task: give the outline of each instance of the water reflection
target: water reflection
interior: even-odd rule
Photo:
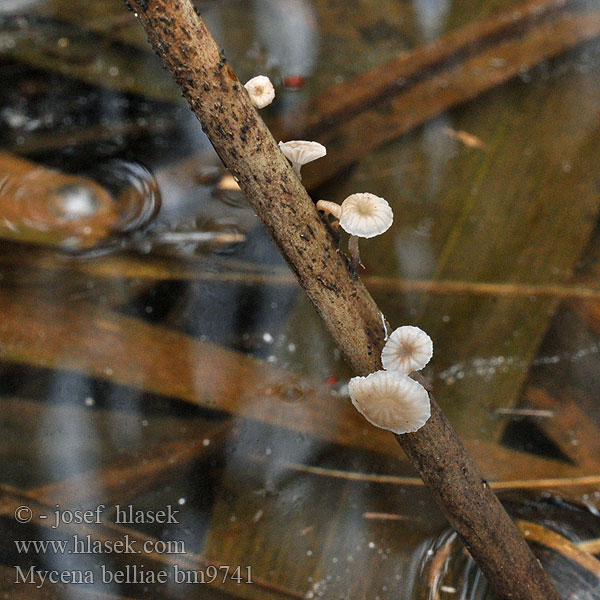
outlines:
[[[450,0],[414,0],[413,4],[417,17],[417,21],[424,41],[430,41],[436,39],[445,31],[446,19],[450,11],[452,4]]]
[[[15,12],[19,13],[37,4],[39,4],[46,0],[4,0],[0,5],[0,13],[10,13]]]
[[[369,428],[351,412],[345,391],[349,371],[230,175],[225,170],[176,89],[161,86],[166,77],[142,38],[115,24],[131,17],[119,6],[66,0],[53,3],[0,2],[4,18],[0,139],[12,164],[26,163],[39,179],[4,174],[0,191],[0,357],[2,481],[18,487],[14,499],[27,490],[43,505],[130,502],[150,510],[171,502],[181,507],[181,520],[175,527],[140,526],[137,534],[186,540],[191,551],[222,564],[250,564],[266,585],[249,591],[259,597],[429,598],[427,567],[449,537],[437,537],[445,522],[391,438]],[[596,219],[597,54],[583,52],[571,59],[583,68],[552,65],[466,104],[367,156],[335,182],[332,198],[375,187],[395,205],[398,217],[390,236],[365,248],[366,279],[393,325],[419,318],[436,330],[438,371],[432,378],[468,445],[491,478],[504,483],[549,477],[564,483],[597,472],[597,382],[597,277],[593,270],[577,281],[578,296],[553,295],[553,283],[568,291],[573,268]],[[353,3],[341,24],[330,2],[197,2],[239,75],[269,71],[279,87],[276,102],[266,117],[292,118],[315,96],[315,81],[328,83],[356,69],[347,58],[374,47],[379,34],[395,49],[396,39],[431,39],[446,29],[451,2],[400,4]],[[455,571],[439,582],[441,597],[473,597],[485,591],[478,570],[458,551]],[[163,587],[99,587],[99,591],[141,597],[189,595],[172,583]],[[8,513],[0,519],[3,565],[21,562],[9,541],[24,535]],[[554,404],[533,425],[530,402],[540,397]],[[565,298],[564,311],[580,311],[557,332],[555,306]],[[581,501],[597,517],[597,477]],[[27,557],[60,569],[70,564],[58,557]],[[394,27],[383,18],[363,28],[371,15],[392,11]],[[485,141],[483,147],[464,144],[458,131]],[[522,447],[535,430],[540,440],[533,453]],[[405,293],[406,279],[427,283],[412,294]],[[103,249],[72,260],[64,251]],[[15,18],[13,13],[43,7],[47,12]],[[319,43],[326,35],[332,56],[320,55]],[[522,291],[524,282],[546,292],[543,296]],[[239,590],[208,589],[208,599]],[[31,530],[29,536],[50,539],[52,532]],[[68,588],[48,592],[64,598],[74,594]],[[465,8],[464,22],[471,22],[475,5]],[[360,65],[385,61],[375,53]],[[359,144],[372,132],[365,130],[352,143]],[[526,415],[519,430],[508,424]],[[452,6],[458,20],[464,7]]]
[[[258,38],[267,50],[267,69],[277,68],[281,74],[285,85],[290,88],[302,88],[305,80],[313,71],[319,52],[319,40],[316,11],[313,4],[310,0],[253,0],[254,16]]]
[[[119,243],[125,235],[143,228],[149,224],[160,208],[160,197],[150,172],[139,164],[117,160],[100,162],[92,169],[80,175],[65,175],[6,154],[0,157],[0,166],[2,178],[0,182],[0,234],[8,238],[55,246],[65,251],[88,251],[95,252]]]

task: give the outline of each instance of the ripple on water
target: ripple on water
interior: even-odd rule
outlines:
[[[0,237],[26,242],[52,246],[66,252],[85,254],[103,252],[120,246],[130,233],[141,230],[153,220],[160,207],[160,195],[153,175],[142,164],[120,160],[113,160],[98,164],[83,174],[65,174],[19,160],[3,166],[4,174],[0,180]]]

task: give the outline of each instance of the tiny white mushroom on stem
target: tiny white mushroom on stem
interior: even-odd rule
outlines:
[[[393,212],[387,201],[370,193],[356,193],[346,198],[341,205],[325,200],[319,200],[316,205],[317,209],[332,215],[339,220],[340,225],[350,236],[348,244],[348,249],[351,261],[351,265],[354,270],[360,265],[364,267],[360,261],[359,246],[359,237],[370,238],[385,232],[391,225],[393,221]]]
[[[374,237],[383,233],[392,225],[393,219],[393,212],[386,200],[370,193],[356,193],[347,197],[343,202],[341,206],[340,226],[350,234],[365,238],[369,238]]]
[[[349,383],[349,389],[351,400],[356,409],[371,423],[376,426],[393,432],[397,434],[402,434],[416,431],[422,427],[430,417],[431,412],[429,395],[423,386],[406,375],[393,371],[378,371],[365,377],[353,377]]]
[[[393,212],[386,200],[370,193],[356,193],[346,197],[341,206],[340,226],[350,234],[349,245],[349,252],[352,266],[355,270],[361,262],[359,253],[358,238],[370,238],[382,234],[393,224]]]
[[[244,85],[249,95],[251,102],[256,108],[261,109],[271,104],[275,96],[275,91],[270,79],[266,76],[260,75],[251,79]]]
[[[423,369],[427,365],[433,354],[433,343],[431,339],[424,331],[417,327],[413,326],[403,326],[394,330],[389,337],[382,351],[381,358],[384,369],[401,373],[406,374]]]
[[[279,142],[279,146],[284,155],[291,163],[294,170],[301,180],[301,174],[300,170],[303,164],[313,161],[326,155],[326,148],[322,144],[312,141],[294,140],[286,142]]]

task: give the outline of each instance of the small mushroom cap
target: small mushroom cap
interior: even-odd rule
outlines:
[[[275,90],[269,78],[263,75],[259,75],[249,80],[244,86],[248,92],[251,101],[254,106],[259,109],[263,108],[270,104],[275,97]]]
[[[404,374],[407,374],[424,368],[431,358],[433,354],[433,343],[431,339],[424,331],[417,327],[413,326],[402,326],[393,331],[389,337],[382,351],[381,358],[384,369],[391,371],[397,371]]]
[[[313,161],[326,155],[326,147],[319,143],[314,141],[292,140],[294,141],[283,142],[279,141],[279,147],[287,159],[294,165],[301,166],[309,162]]]
[[[430,417],[430,401],[428,393],[423,386],[406,375],[393,371],[378,371],[365,377],[355,377],[350,380],[349,385],[351,400],[356,409],[372,424],[380,428],[392,431],[397,434],[413,432],[421,428]]]
[[[365,238],[370,238],[384,233],[391,225],[393,221],[393,212],[387,201],[370,193],[355,193],[346,198],[341,205],[342,209],[342,213],[339,221],[341,227],[347,232],[352,235]]]

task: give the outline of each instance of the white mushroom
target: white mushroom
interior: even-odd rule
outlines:
[[[406,375],[393,371],[378,371],[365,377],[355,377],[350,380],[349,385],[351,400],[356,409],[373,425],[400,434],[416,431],[424,425],[430,416],[430,401],[428,393],[423,386]]]
[[[305,164],[313,161],[326,155],[326,147],[319,143],[314,141],[293,140],[295,141],[279,142],[279,146],[284,155],[292,164],[294,170],[301,180],[300,168]]]
[[[355,193],[346,198],[343,202],[341,206],[340,226],[348,233],[359,237],[368,238],[374,237],[383,233],[392,225],[393,219],[393,212],[386,200],[370,193]]]
[[[248,92],[251,102],[256,108],[261,109],[272,103],[275,96],[275,90],[269,78],[263,75],[259,75],[249,80],[244,86]]]
[[[353,194],[346,198],[341,205],[323,200],[317,201],[317,209],[330,214],[339,219],[340,226],[350,235],[348,246],[352,265],[355,270],[360,263],[360,258],[358,244],[358,237],[370,238],[384,233],[391,225],[393,221],[393,212],[387,201],[373,194],[364,192]]]
[[[431,358],[433,354],[433,344],[431,339],[424,331],[417,327],[413,326],[402,326],[393,331],[389,337],[382,351],[381,358],[384,369],[391,371],[396,371],[403,374],[407,374],[424,368]]]

